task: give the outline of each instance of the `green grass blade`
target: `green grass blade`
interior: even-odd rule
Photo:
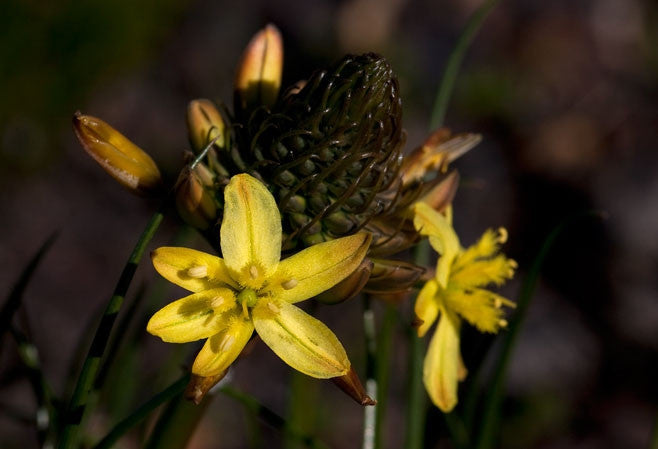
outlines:
[[[24,292],[41,261],[57,238],[58,232],[55,232],[48,237],[25,267],[13,287],[6,301],[0,310],[0,338],[10,328],[10,324],[15,313],[19,308],[21,304]]]
[[[501,352],[494,369],[493,379],[484,402],[482,422],[478,434],[476,449],[489,449],[494,447],[500,420],[500,411],[503,395],[505,377],[514,346],[534,293],[544,261],[560,235],[567,228],[577,220],[588,217],[601,217],[601,213],[591,212],[586,212],[567,218],[555,227],[545,240],[538,254],[535,258],[530,269],[524,279],[515,313],[511,319],[508,330],[503,336]]]
[[[383,430],[385,422],[388,399],[388,391],[390,382],[391,358],[393,351],[393,335],[397,321],[397,317],[398,313],[395,306],[390,304],[386,304],[383,321],[380,331],[377,346],[376,370],[377,374],[377,402],[375,432],[375,449],[383,449]]]
[[[649,449],[658,449],[658,414],[655,419],[654,427],[653,428],[651,438],[649,444]]]
[[[456,44],[448,59],[436,97],[430,121],[430,129],[433,130],[438,128],[443,125],[450,98],[452,94],[459,71],[466,52],[483,23],[493,8],[495,7],[499,0],[486,0],[474,13],[469,19]]]
[[[114,292],[107,305],[93,339],[85,360],[65,416],[64,428],[60,437],[58,445],[58,449],[69,449],[75,447],[78,431],[87,406],[89,395],[97,377],[101,359],[106,349],[111,331],[137,268],[146,248],[162,221],[167,202],[151,217],[129,257],[115,288]]]
[[[95,449],[110,449],[123,435],[136,426],[158,407],[179,395],[183,392],[190,379],[190,375],[186,374],[159,393],[147,401],[130,415],[116,425],[99,443],[94,446]]]

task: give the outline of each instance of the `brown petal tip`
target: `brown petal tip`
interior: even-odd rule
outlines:
[[[350,371],[345,375],[331,379],[334,384],[358,403],[363,406],[372,406],[376,405],[377,401],[368,396],[356,372],[352,367]]]
[[[184,397],[198,405],[199,405],[208,392],[226,376],[227,370],[218,375],[206,377],[193,374],[184,393]]]

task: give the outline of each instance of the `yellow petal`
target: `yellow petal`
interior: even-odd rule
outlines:
[[[154,250],[151,254],[153,264],[158,273],[168,280],[192,292],[197,292],[213,288],[230,286],[237,287],[236,283],[231,277],[222,258],[191,249],[179,247],[162,247]]]
[[[233,313],[228,321],[227,325],[220,332],[208,339],[196,358],[192,368],[192,373],[201,376],[208,377],[218,375],[227,369],[235,360],[239,355],[249,340],[253,332],[254,327],[251,321],[243,319],[241,315]]]
[[[332,287],[354,272],[365,256],[371,241],[371,234],[363,232],[354,235],[314,245],[280,262],[277,271],[270,281],[270,288],[273,296],[279,300],[295,303],[316,296]]]
[[[437,212],[428,205],[424,203],[416,203],[414,207],[414,225],[420,234],[428,236],[431,245],[441,256],[437,263],[437,269],[436,278],[440,285],[445,288],[450,274],[450,268],[453,262],[460,250],[460,244],[457,236],[450,223],[450,219]]]
[[[482,332],[496,333],[502,327],[506,327],[506,321],[503,319],[504,313],[501,306],[515,307],[514,303],[499,295],[487,290],[478,288],[458,288],[454,289],[449,289],[444,296],[447,307],[454,311]]]
[[[460,372],[459,327],[459,320],[453,313],[443,310],[436,330],[428,348],[424,363],[423,378],[426,389],[433,403],[444,412],[450,412],[457,403],[457,391]]]
[[[257,289],[276,271],[280,259],[282,230],[280,214],[273,196],[261,182],[247,174],[241,174],[232,177],[224,192],[225,198],[224,215],[220,231],[222,251],[226,265],[233,274],[234,278],[244,286]]]
[[[147,324],[148,332],[161,338],[166,342],[181,343],[193,341],[212,336],[226,326],[226,316],[225,312],[235,306],[235,295],[231,290],[223,288],[208,290],[185,297],[169,304],[154,314]]]
[[[350,362],[342,345],[333,332],[322,323],[295,306],[286,302],[272,302],[262,299],[252,312],[255,329],[261,338],[282,360],[293,368],[307,375],[318,378],[329,378],[346,375],[350,368]]]
[[[436,298],[436,294],[439,286],[435,280],[429,280],[423,287],[419,293],[414,308],[415,314],[422,322],[417,331],[419,337],[423,337],[434,322],[438,314],[439,308],[439,304]]]

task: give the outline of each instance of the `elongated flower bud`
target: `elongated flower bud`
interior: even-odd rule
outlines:
[[[373,267],[373,263],[369,259],[365,258],[352,274],[328,290],[315,297],[316,300],[323,303],[332,305],[340,303],[352,298],[360,293],[369,278]]]
[[[373,399],[368,395],[361,382],[357,374],[352,367],[347,375],[333,378],[330,380],[343,391],[358,403],[363,406],[373,406],[377,404],[377,401]]]
[[[198,152],[205,148],[214,138],[217,146],[223,147],[225,143],[225,123],[220,113],[214,104],[210,100],[204,99],[198,99],[190,102],[187,111],[187,122],[190,142],[194,150]]]
[[[213,174],[200,162],[193,170],[185,169],[180,175],[176,190],[176,207],[182,219],[190,225],[202,230],[207,229],[217,221],[217,206],[214,199],[214,195],[209,190],[213,183]]]
[[[281,36],[277,28],[273,25],[269,24],[252,38],[242,55],[235,80],[235,103],[236,111],[247,111],[262,105],[270,107],[275,103],[281,84],[283,61],[283,45]]]
[[[146,196],[155,194],[160,191],[162,184],[161,176],[158,167],[151,157],[114,128],[100,119],[77,112],[73,117],[73,121],[75,133],[86,152],[95,160],[113,177],[122,185],[135,193]]]

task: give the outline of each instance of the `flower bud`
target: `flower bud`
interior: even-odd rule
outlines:
[[[101,165],[103,169],[125,187],[135,193],[146,196],[155,194],[160,191],[162,184],[161,176],[157,166],[150,156],[115,129],[105,122],[95,117],[86,115],[76,112],[73,118],[73,122],[75,133],[86,152]]]
[[[325,291],[318,295],[315,299],[325,304],[334,305],[350,299],[359,294],[368,281],[373,265],[369,259],[365,258],[353,273],[330,289]]]
[[[456,194],[459,183],[459,173],[455,170],[449,174],[439,183],[435,186],[425,195],[419,201],[429,204],[432,208],[438,212],[444,211],[447,206],[451,204]]]
[[[205,148],[210,142],[216,139],[215,144],[220,147],[224,146],[225,140],[224,134],[225,128],[225,123],[219,111],[211,101],[206,99],[198,99],[190,102],[187,111],[187,119],[189,138],[192,146],[195,151],[199,152]]]
[[[283,45],[281,36],[277,28],[273,25],[269,24],[252,38],[242,55],[235,81],[235,102],[236,110],[247,111],[262,105],[270,107],[276,102],[281,82],[283,63]]]
[[[176,206],[179,214],[184,221],[196,228],[202,230],[208,229],[217,219],[217,206],[209,187],[213,186],[213,176],[209,169],[199,162],[193,170],[188,169],[184,169],[181,173],[176,189]]]
[[[394,260],[372,259],[373,265],[372,271],[369,279],[362,291],[372,294],[388,294],[407,291],[413,287],[426,270],[424,268],[410,263]]]
[[[209,391],[225,377],[228,371],[226,370],[218,375],[209,377],[205,377],[193,374],[192,375],[184,393],[184,397],[198,405],[200,404],[202,400]]]
[[[347,375],[331,378],[332,382],[362,406],[372,406],[376,405],[377,401],[368,396],[357,374],[352,367]]]

